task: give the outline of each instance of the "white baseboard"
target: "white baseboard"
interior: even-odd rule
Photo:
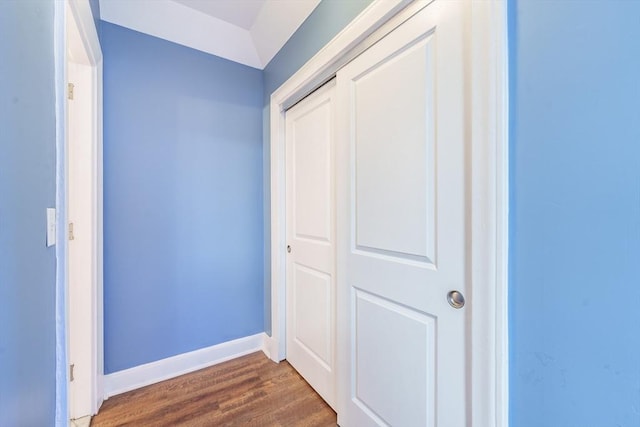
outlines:
[[[269,338],[264,332],[254,335],[245,337],[157,361],[110,374],[104,376],[104,399],[129,391],[208,367],[226,361],[258,351],[263,351],[269,358],[268,344]]]

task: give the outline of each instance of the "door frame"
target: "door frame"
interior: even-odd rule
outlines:
[[[91,302],[88,314],[81,315],[69,302],[70,293],[69,274],[66,274],[65,292],[66,298],[65,337],[68,361],[70,358],[70,312],[74,312],[76,318],[82,317],[82,321],[92,324],[90,342],[86,343],[90,348],[89,356],[83,362],[91,365],[91,376],[88,380],[90,384],[91,402],[90,414],[75,414],[79,416],[95,415],[103,401],[103,289],[103,181],[102,120],[103,76],[103,58],[95,23],[89,0],[65,0],[65,23],[76,26],[77,34],[71,34],[65,29],[65,37],[67,48],[74,58],[82,58],[83,77],[91,81],[90,97],[91,121],[91,141],[92,161],[88,166],[91,177],[91,189],[92,197],[91,218],[87,218],[86,222],[91,224],[90,245],[92,249],[91,264],[92,279],[89,290]],[[67,238],[69,219],[69,152],[68,139],[69,135],[68,114],[65,95],[64,123],[65,147],[64,177],[65,181],[65,203],[64,216],[57,226],[63,231],[58,234]],[[64,249],[66,264],[65,268],[68,273],[70,260],[68,242],[65,241]],[[66,95],[68,53],[65,51],[64,91]],[[73,397],[70,391],[71,387],[68,383],[66,387],[68,411]],[[68,412],[70,417],[76,417]]]
[[[470,38],[466,60],[467,97],[472,101],[468,111],[470,151],[468,160],[470,189],[467,198],[471,204],[470,280],[474,304],[471,314],[471,348],[482,348],[484,352],[473,352],[471,356],[471,425],[479,427],[508,427],[508,208],[509,204],[508,125],[508,77],[507,0],[461,0],[467,3],[467,22]],[[285,114],[286,110],[335,75],[337,70],[429,3],[429,0],[375,0],[364,11],[270,96],[270,145],[271,303],[272,334],[267,344],[270,358],[276,362],[286,359],[286,259]],[[482,289],[482,293],[472,291]]]

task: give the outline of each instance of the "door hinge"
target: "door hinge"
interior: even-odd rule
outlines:
[[[75,240],[74,231],[74,223],[70,222],[72,223],[69,223],[68,232],[68,240]]]
[[[73,364],[71,364],[70,367],[70,374],[69,379],[70,377],[70,382],[73,382],[74,380],[74,369],[75,365]]]
[[[74,84],[72,83],[68,83],[68,98],[69,100],[73,100],[74,98]]]

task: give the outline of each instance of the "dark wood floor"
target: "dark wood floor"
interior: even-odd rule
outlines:
[[[336,426],[336,414],[313,390],[286,361],[277,364],[271,361],[262,353],[258,352],[189,374],[113,397],[106,401],[91,423],[92,427],[123,426],[331,426]]]

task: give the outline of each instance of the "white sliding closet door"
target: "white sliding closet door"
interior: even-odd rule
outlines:
[[[286,112],[286,154],[287,174],[286,179],[287,203],[287,279],[286,283],[287,313],[287,360],[331,406],[335,406],[335,331],[336,305],[335,282],[335,214],[334,167],[334,103],[335,81],[331,81]]]
[[[463,306],[462,296],[467,294],[467,259],[469,245],[467,189],[465,111],[463,2],[451,0],[436,0],[347,65],[337,73],[338,221],[338,349],[341,398],[338,403],[339,424],[343,427],[361,427],[379,425],[429,427],[466,427],[469,411],[468,403],[467,335],[468,306]],[[311,276],[320,284],[319,273]]]

